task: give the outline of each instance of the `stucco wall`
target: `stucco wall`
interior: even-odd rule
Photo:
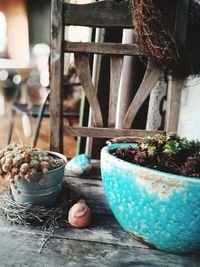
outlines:
[[[161,115],[159,111],[160,102],[162,98],[166,95],[166,83],[165,83],[163,75],[159,78],[161,79],[157,82],[150,95],[149,103],[149,107],[147,117],[146,129],[149,130],[158,130],[161,125]]]

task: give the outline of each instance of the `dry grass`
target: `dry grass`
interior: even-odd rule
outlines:
[[[68,224],[67,220],[67,216],[69,208],[76,202],[78,198],[78,194],[70,189],[64,182],[62,192],[55,206],[50,208],[39,206],[33,206],[29,204],[17,204],[13,199],[10,192],[8,185],[4,185],[0,187],[0,216],[4,218],[9,224],[13,224],[22,225],[27,227],[31,225],[41,225],[43,230],[49,230],[57,228],[64,228]]]

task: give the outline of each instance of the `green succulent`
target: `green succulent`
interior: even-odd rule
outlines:
[[[0,150],[0,173],[1,177],[6,177],[12,180],[20,178],[23,178],[29,181],[31,181],[32,176],[36,173],[45,173],[58,167],[65,163],[63,160],[48,154],[48,153],[38,148],[34,148],[30,146],[24,145],[11,144],[5,147],[4,149]]]
[[[149,136],[142,139],[142,141],[138,144],[136,149],[130,148],[131,147],[123,148],[119,148],[115,151],[114,155],[118,157],[126,160],[130,162],[138,164],[146,167],[153,168],[159,170],[182,175],[194,177],[200,177],[200,141],[192,141],[185,138],[181,138],[176,135],[176,133],[168,133],[170,134],[163,135],[157,134],[153,136]]]

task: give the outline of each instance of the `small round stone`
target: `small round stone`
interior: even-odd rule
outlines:
[[[86,174],[90,172],[92,168],[92,165],[90,157],[86,154],[81,154],[77,156],[76,156],[69,161],[66,165],[66,170],[73,173],[77,175],[82,175]]]

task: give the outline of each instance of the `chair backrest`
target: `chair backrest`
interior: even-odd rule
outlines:
[[[117,103],[124,56],[130,56],[137,57],[143,55],[136,44],[84,42],[71,42],[64,39],[64,28],[69,25],[80,26],[86,26],[96,28],[133,29],[132,16],[129,1],[103,1],[86,4],[76,4],[64,3],[63,0],[52,0],[51,23],[51,82],[50,111],[50,149],[56,151],[62,151],[63,143],[63,134],[71,136],[80,136],[89,137],[108,138],[122,136],[133,136],[140,137],[165,131],[151,131],[134,129],[133,122],[140,108],[149,95],[160,77],[160,71],[152,62],[148,61],[145,74],[141,84],[128,107],[122,120],[121,127],[117,128],[116,123]],[[74,57],[76,70],[92,111],[93,122],[92,127],[68,127],[63,130],[62,105],[62,90],[64,67],[64,53],[74,53]],[[109,90],[100,101],[97,90],[98,85],[94,85],[92,78],[90,67],[91,63],[90,58],[91,54],[107,55],[110,59],[110,83]],[[105,101],[108,100],[108,112],[105,112]],[[107,113],[107,119],[104,118]],[[172,115],[168,113],[168,117]],[[104,88],[99,89],[104,91]]]

